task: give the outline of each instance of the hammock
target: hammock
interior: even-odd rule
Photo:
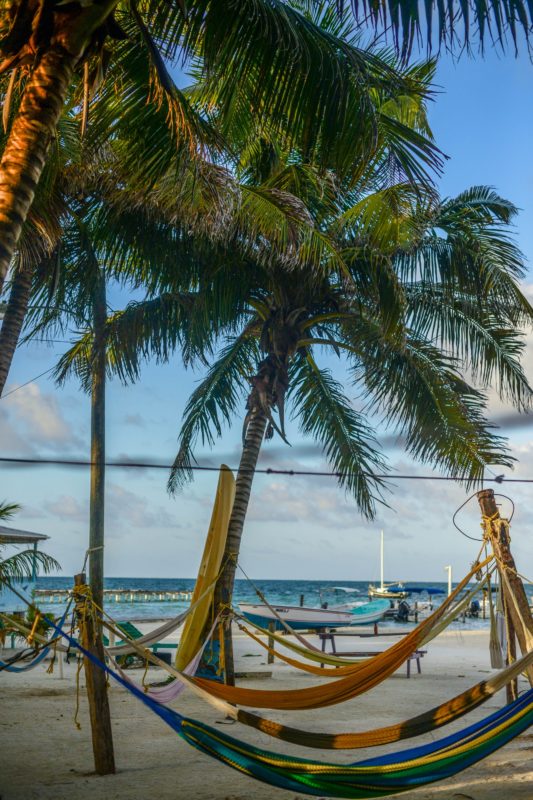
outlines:
[[[179,685],[186,686],[221,712],[250,727],[256,728],[267,735],[302,746],[326,749],[352,749],[382,745],[417,736],[437,729],[463,716],[485,702],[533,663],[533,650],[487,680],[476,684],[455,697],[416,717],[385,727],[354,733],[344,733],[336,734],[311,732],[287,726],[240,709],[213,697],[194,683],[188,675],[178,672],[152,654],[146,653],[146,657],[158,664],[177,680]],[[169,702],[173,697],[166,700],[159,695],[155,699],[163,703]],[[143,651],[138,647],[141,656]]]
[[[321,664],[323,663],[341,668],[345,666],[352,667],[356,662],[339,655],[327,654],[307,641],[296,630],[292,630],[288,624],[279,616],[279,620],[291,635],[297,638],[301,645],[278,633],[266,629],[233,610],[233,615],[235,619],[252,626],[256,631],[272,639],[280,645],[297,653],[307,659]],[[428,635],[420,644],[425,645],[448,627],[464,609],[468,607],[472,599],[481,589],[488,580],[494,568],[492,568],[473,589],[469,590],[461,600],[443,617],[433,625]],[[342,668],[330,672],[326,670],[316,673],[302,662],[292,661],[278,651],[268,647],[263,641],[257,640],[263,648],[267,649],[276,656],[297,668],[316,674],[329,674],[338,676],[344,674]],[[448,607],[450,602],[446,601],[443,605]],[[418,627],[426,622],[423,620]],[[249,633],[244,627],[243,632]]]
[[[38,637],[46,642],[46,645],[29,661],[20,666],[16,666],[15,662],[20,658],[20,654],[17,654],[8,661],[0,660],[0,670],[15,673],[20,673],[28,671],[35,668],[39,664],[44,661],[48,654],[53,643],[48,641],[43,637]],[[58,623],[59,627],[62,627],[65,621],[68,611],[68,606]],[[31,629],[25,629],[29,632]]]
[[[167,621],[157,628],[142,636],[136,640],[137,644],[143,647],[150,647],[166,637],[180,626],[191,612],[191,608],[189,606],[187,609],[175,617]],[[112,656],[133,654],[135,650],[130,643],[126,641],[122,644],[114,645],[106,648],[107,653]]]
[[[150,687],[146,686],[141,686],[130,678],[113,657],[110,657],[114,667],[124,680],[143,691],[154,700],[161,704],[167,704],[180,695],[188,685],[173,676],[173,680],[161,686]],[[198,667],[204,651],[211,637],[218,622],[218,617],[214,623],[200,650],[189,664],[183,671],[184,675],[191,676],[195,674]],[[135,645],[131,646],[134,653],[139,646],[139,640],[135,640]],[[109,654],[109,648],[105,648],[106,654]]]
[[[246,774],[271,785],[312,795],[352,798],[364,798],[377,797],[433,782],[450,776],[481,760],[513,739],[533,724],[533,690],[530,690],[512,703],[465,729],[437,742],[359,762],[345,766],[290,757],[253,747],[197,721],[183,717],[177,712],[159,704],[136,687],[131,685],[52,622],[57,631],[96,665],[105,671],[152,710],[186,741],[201,751]]]
[[[324,749],[354,749],[378,746],[421,735],[433,731],[458,719],[483,704],[497,692],[503,688],[533,663],[533,650],[520,659],[487,680],[478,683],[456,696],[420,715],[395,724],[361,732],[331,734],[304,730],[288,726],[238,708],[234,715],[236,720],[269,736],[301,746]]]
[[[168,717],[160,713],[162,718],[187,741],[201,751],[250,776],[277,787],[313,795],[350,798],[364,798],[377,797],[403,791],[450,777],[486,757],[526,730],[533,722],[533,689],[516,701],[462,731],[427,745],[343,766],[331,763],[289,757],[257,748],[221,733],[200,722],[181,717],[175,712],[165,708]]]
[[[410,633],[388,649],[372,658],[353,665],[349,670],[349,674],[326,685],[322,684],[290,691],[249,689],[221,684],[204,679],[195,678],[194,683],[214,696],[227,702],[240,705],[274,709],[311,709],[324,707],[345,701],[373,688],[398,669],[427,636],[433,627],[443,616],[448,607],[467,584],[474,573],[492,559],[487,559],[480,565],[476,565],[456,588],[442,606]]]
[[[20,654],[15,655],[11,660],[7,661],[0,660],[0,670],[14,673],[18,673],[28,671],[34,668],[45,659],[49,651],[49,647],[44,647],[28,662],[21,666],[17,666],[15,662],[20,659]]]
[[[235,493],[235,479],[227,466],[222,464],[208,533],[191,603],[196,606],[194,611],[188,618],[182,634],[176,656],[176,669],[182,669],[190,663],[201,647],[206,625],[212,606],[212,597],[216,581],[221,569],[227,534]]]
[[[337,678],[343,675],[352,674],[355,668],[362,663],[361,659],[356,661],[336,656],[332,660],[323,651],[307,650],[299,645],[288,642],[285,637],[278,640],[281,644],[302,654],[310,660],[336,664],[337,668],[331,669],[313,665],[290,658],[285,654],[271,647],[248,629],[245,625],[238,621],[249,621],[241,615],[234,613],[239,629],[271,654],[293,667],[302,671],[323,677],[330,677]],[[483,580],[460,601],[456,605],[449,614],[437,621],[420,644],[421,646],[430,642],[451,624],[461,612],[463,608],[468,606],[472,598],[481,588],[489,578],[489,572]],[[271,632],[253,623],[249,623],[259,632],[270,637]],[[363,660],[367,662],[376,656],[372,656]],[[503,663],[495,666],[502,667]]]

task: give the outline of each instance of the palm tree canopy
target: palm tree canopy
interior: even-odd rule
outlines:
[[[519,361],[524,345],[520,329],[532,325],[533,311],[516,283],[524,271],[522,256],[507,233],[517,209],[488,187],[475,187],[448,201],[403,183],[369,194],[352,191],[336,197],[333,207],[322,198],[315,206],[317,226],[334,245],[320,267],[296,271],[291,261],[257,261],[251,252],[220,247],[191,285],[178,285],[171,274],[146,302],[134,303],[108,320],[108,364],[125,380],[137,378],[142,358],[168,359],[178,345],[190,360],[210,359],[211,367],[187,403],[180,438],[180,448],[170,482],[173,489],[190,474],[197,442],[210,446],[239,413],[252,385],[274,429],[285,437],[285,401],[303,434],[312,436],[321,446],[339,480],[355,496],[363,512],[372,516],[386,466],[374,436],[375,415],[400,433],[413,457],[439,467],[467,483],[481,479],[486,464],[511,464],[504,441],[493,433],[485,417],[485,387],[495,385],[501,397],[522,411],[530,406],[531,390]],[[319,361],[323,348],[344,356],[348,378],[343,386]],[[291,167],[292,184],[285,169],[277,173],[284,186],[298,183],[309,191],[304,168]],[[73,349],[62,363],[67,372],[81,354]],[[305,235],[299,241],[301,264],[309,250]],[[261,382],[267,374],[271,382],[266,393]]]
[[[281,0],[238,0],[229,14],[227,3],[209,0],[188,4],[186,14],[179,3],[171,4],[153,0],[138,4],[109,0],[99,6],[105,19],[87,44],[82,71],[72,88],[78,104],[92,107],[91,121],[105,141],[127,127],[137,132],[130,164],[139,164],[138,152],[144,150],[144,172],[159,171],[165,161],[171,164],[172,149],[185,148],[190,155],[222,152],[224,143],[218,131],[237,121],[244,136],[252,118],[255,126],[259,125],[308,153],[327,158],[339,173],[346,163],[373,151],[380,124],[394,125],[394,121],[378,120],[375,99],[422,90],[384,54],[362,47],[350,24],[340,24],[329,3],[288,3]],[[29,64],[33,69],[40,54],[77,30],[85,13],[90,15],[92,4],[57,6],[49,0],[42,5],[49,24],[32,27],[32,20],[42,12],[40,3],[3,1],[4,12],[0,15],[1,49],[5,57],[0,70],[13,76],[6,87],[4,116],[7,121],[19,89],[23,87]],[[194,92],[194,99],[178,88],[166,64],[192,62],[196,78],[203,84],[204,92]],[[150,119],[163,111],[172,131],[174,148],[168,150],[156,141]],[[430,167],[438,166],[438,155],[420,140],[412,145],[422,150]],[[217,119],[216,127],[209,121],[214,113]],[[151,110],[145,108],[148,99]]]

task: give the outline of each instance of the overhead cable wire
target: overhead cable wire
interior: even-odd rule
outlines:
[[[56,368],[53,366],[36,376],[29,380],[6,393],[0,396],[0,400],[6,399],[9,396],[42,377],[50,372]]]
[[[61,466],[80,467],[103,466],[113,468],[136,469],[158,469],[169,470],[173,468],[173,464],[141,461],[93,461],[85,459],[31,458],[5,457],[0,456],[0,463],[22,466],[38,465],[43,466]],[[241,473],[254,474],[298,476],[331,477],[340,478],[361,475],[377,479],[396,480],[452,481],[457,482],[465,479],[460,476],[417,475],[377,474],[368,472],[354,471],[341,472],[268,468],[240,469]],[[505,483],[533,483],[533,478],[508,478],[503,475],[498,475],[493,478],[485,478],[485,482]],[[189,466],[187,470],[202,472],[220,472],[220,466],[201,465],[197,464]],[[229,467],[234,472],[240,471],[238,467]]]

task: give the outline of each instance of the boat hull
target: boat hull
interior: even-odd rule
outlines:
[[[400,590],[394,591],[390,590],[385,587],[382,589],[373,585],[369,585],[368,594],[370,597],[378,599],[378,598],[392,600],[398,600],[405,599],[409,596],[410,592]]]
[[[293,606],[274,606],[270,607],[263,604],[252,604],[240,603],[240,609],[244,617],[254,624],[264,628],[268,627],[270,623],[275,623],[276,630],[284,630],[280,618],[295,630],[312,630],[326,628],[372,624],[382,619],[389,606],[388,602],[375,601],[347,610],[323,609],[317,608]]]

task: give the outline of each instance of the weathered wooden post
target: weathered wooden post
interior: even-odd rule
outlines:
[[[115,773],[115,766],[111,725],[105,673],[88,659],[84,656],[84,666],[91,727],[93,752],[96,772],[101,775]],[[83,647],[103,662],[105,657],[101,635],[95,629],[92,614],[88,614],[82,627],[81,634],[81,643]],[[86,577],[84,572],[74,576],[74,586],[86,585]]]
[[[504,600],[504,605],[508,635],[508,657],[513,658],[514,639],[515,635],[523,655],[529,651],[528,640],[529,636],[533,641],[533,618],[522,581],[517,573],[515,562],[510,550],[510,539],[508,533],[507,521],[501,519],[492,488],[478,491],[477,496],[483,517],[491,520],[492,524],[487,529],[490,542],[497,560],[500,573],[505,572],[505,581],[502,576],[500,587]],[[528,667],[527,672],[530,683],[533,687],[533,667]]]
[[[275,621],[270,621],[268,624],[269,635],[268,638],[268,647],[270,648],[268,652],[267,663],[270,664],[274,663],[274,655],[272,651],[274,647],[274,640],[272,634],[274,633],[276,625]]]

